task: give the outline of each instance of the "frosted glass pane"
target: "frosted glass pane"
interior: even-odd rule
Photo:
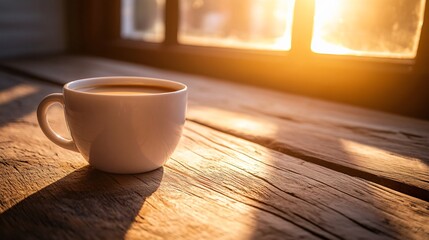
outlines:
[[[129,39],[142,40],[152,42],[162,42],[164,39],[165,26],[164,28],[164,14],[165,0],[122,0],[121,18],[121,37]]]
[[[425,0],[316,0],[314,22],[314,27],[312,43],[311,47],[313,51],[318,53],[348,55],[352,55],[395,58],[415,58],[417,51],[423,19]]]
[[[294,3],[294,0],[180,0],[180,18],[178,40],[181,44],[238,48],[289,50],[291,46],[291,33]]]

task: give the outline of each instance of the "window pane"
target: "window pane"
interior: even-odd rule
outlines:
[[[123,38],[133,39],[154,42],[162,42],[164,39],[164,12],[165,0],[122,0],[122,11],[121,34]]]
[[[351,55],[399,58],[414,58],[416,55],[423,19],[425,0],[316,0],[313,37],[311,47],[313,51],[319,53]]]
[[[180,19],[178,39],[180,43],[184,44],[210,46],[241,48],[266,49],[289,50],[291,46],[291,32],[293,13],[293,9],[295,0],[180,0]]]

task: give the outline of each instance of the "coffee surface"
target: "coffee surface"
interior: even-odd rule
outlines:
[[[85,92],[101,94],[106,95],[140,95],[149,94],[164,93],[176,91],[175,89],[159,86],[132,85],[94,85],[96,86],[91,86],[79,88],[77,90]]]

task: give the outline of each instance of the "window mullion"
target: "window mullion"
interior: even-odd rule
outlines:
[[[292,42],[291,55],[302,57],[307,57],[311,56],[311,44],[313,28],[313,21],[315,5],[315,0],[296,0],[295,6],[293,23],[292,32]]]
[[[165,13],[165,39],[164,44],[169,45],[176,45],[178,41],[177,40],[178,29],[179,19],[179,0],[166,0]]]

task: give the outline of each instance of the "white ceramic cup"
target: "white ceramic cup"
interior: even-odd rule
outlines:
[[[186,85],[176,82],[158,79],[139,77],[100,77],[73,81],[64,85],[62,94],[56,93],[46,96],[39,105],[37,115],[40,127],[44,133],[51,141],[64,148],[80,152],[90,165],[100,170],[113,173],[139,173],[153,170],[162,166],[170,157],[179,141],[185,121],[187,94],[187,89]],[[107,84],[112,85],[140,85],[166,87],[174,90],[169,92],[129,95],[108,95],[79,90],[88,87]],[[49,125],[46,118],[48,109],[53,103],[59,103],[63,105],[67,123],[72,139],[67,139],[54,132]]]

